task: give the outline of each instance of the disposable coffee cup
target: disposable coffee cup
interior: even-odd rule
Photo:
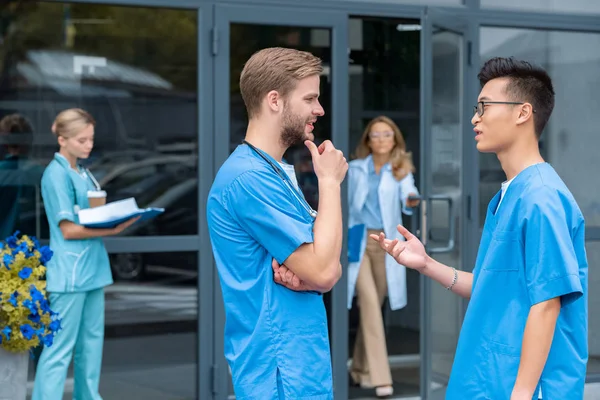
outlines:
[[[99,190],[101,191],[88,191],[87,194],[90,207],[91,208],[102,206],[106,204],[106,197],[107,195],[105,191]]]

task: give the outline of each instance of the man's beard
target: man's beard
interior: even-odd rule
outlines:
[[[289,107],[286,107],[282,118],[282,127],[280,140],[285,149],[298,144],[309,138],[305,133],[306,121],[301,117],[293,114]]]

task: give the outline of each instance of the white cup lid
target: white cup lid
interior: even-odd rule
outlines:
[[[87,197],[90,198],[103,198],[107,196],[106,192],[101,190],[102,191],[88,191],[87,193]]]

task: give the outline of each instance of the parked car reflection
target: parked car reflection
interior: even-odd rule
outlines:
[[[101,185],[108,194],[108,201],[116,201],[134,196],[140,208],[153,207],[165,208],[165,212],[155,219],[138,223],[123,233],[129,236],[184,235],[194,235],[197,231],[198,218],[197,213],[198,196],[197,189],[197,155],[159,155],[145,160],[126,163],[113,167],[100,181]],[[111,263],[113,270],[113,275],[116,280],[139,280],[147,277],[150,265],[152,270],[167,274],[184,275],[195,277],[196,266],[167,253],[162,254],[149,253],[135,254],[124,253],[111,255]],[[181,265],[190,266],[182,271]]]

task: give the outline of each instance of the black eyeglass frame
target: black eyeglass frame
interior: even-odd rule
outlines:
[[[485,105],[488,104],[501,104],[516,105],[520,105],[527,104],[524,102],[514,102],[494,101],[479,101],[474,107],[474,113],[477,113],[479,117],[483,116],[483,115],[485,111]],[[537,112],[534,108],[533,113]],[[481,108],[481,114],[479,111]]]

